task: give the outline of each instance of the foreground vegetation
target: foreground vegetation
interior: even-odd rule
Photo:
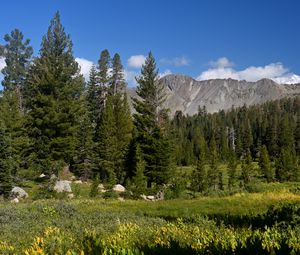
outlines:
[[[180,199],[152,202],[136,200],[89,199],[83,197],[72,200],[63,199],[59,200],[47,200],[25,201],[19,204],[4,203],[0,204],[0,254],[233,254],[298,254],[300,250],[299,216],[300,212],[300,196],[298,192],[298,183],[293,184],[278,184],[267,187],[277,191],[268,191],[260,193],[238,193],[232,196],[216,197],[198,197],[194,199]]]

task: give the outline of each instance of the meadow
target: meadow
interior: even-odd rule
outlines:
[[[299,187],[298,183],[273,183],[260,185],[261,192],[247,192],[221,196],[197,196],[193,199],[176,199],[153,202],[127,199],[123,200],[98,198],[91,199],[87,197],[88,185],[83,183],[77,198],[70,200],[65,198],[44,200],[40,199],[24,201],[18,204],[0,203],[0,254],[147,254],[300,254],[300,233],[299,228],[300,200]]]

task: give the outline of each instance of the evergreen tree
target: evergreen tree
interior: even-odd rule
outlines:
[[[295,146],[296,153],[298,156],[300,160],[300,110],[299,113],[297,115],[296,127],[294,132],[294,136]]]
[[[248,150],[245,158],[242,163],[241,172],[241,178],[244,184],[245,185],[249,184],[249,183],[251,180],[251,178],[253,170],[251,154],[249,150]]]
[[[6,34],[4,38],[6,43],[3,47],[3,55],[5,59],[6,66],[2,70],[4,77],[2,83],[4,90],[4,92],[1,104],[1,117],[5,124],[7,131],[10,135],[11,148],[12,152],[11,170],[13,175],[18,173],[22,164],[22,157],[21,155],[28,142],[24,128],[23,99],[23,92],[25,79],[31,60],[32,53],[33,51],[31,46],[29,46],[29,39],[23,41],[24,37],[22,33],[18,29],[14,29],[10,34]]]
[[[271,165],[270,158],[269,160],[269,155],[267,149],[265,145],[263,145],[260,150],[259,165],[264,176],[267,180],[269,182],[273,181],[274,177],[274,173],[275,174]]]
[[[208,183],[210,188],[213,188],[214,192],[217,188],[217,181],[219,173],[219,171],[217,163],[218,159],[217,152],[216,144],[215,140],[214,135],[213,135],[210,142],[210,152],[211,152],[209,169],[207,175]]]
[[[294,150],[289,148],[282,148],[279,157],[276,161],[276,179],[282,182],[285,181],[299,181],[300,173],[300,171],[296,154]]]
[[[92,175],[94,168],[95,161],[93,135],[93,127],[90,119],[88,115],[87,107],[83,102],[83,106],[81,110],[81,114],[78,116],[79,118],[78,122],[79,124],[75,133],[75,148],[74,155],[71,166],[73,171],[77,176],[82,178],[82,179],[86,180],[92,177]]]
[[[11,164],[10,155],[11,157],[10,150],[10,143],[6,133],[5,130],[4,126],[2,122],[0,122],[0,195],[2,195],[6,198],[8,197],[12,189],[12,178],[10,168],[10,162]]]
[[[139,145],[136,146],[135,154],[135,158],[134,160],[135,164],[134,169],[135,167],[135,173],[132,180],[133,189],[136,194],[142,194],[146,191],[147,179],[144,173],[145,171],[145,162],[142,157],[142,153]]]
[[[207,188],[207,176],[205,168],[205,158],[203,154],[200,154],[198,159],[196,168],[193,172],[191,176],[191,189],[195,192],[202,192],[206,190]]]
[[[97,140],[96,141],[96,152],[98,156],[98,160],[97,164],[99,165],[100,169],[97,170],[101,180],[111,184],[115,184],[117,180],[115,171],[116,157],[117,148],[116,147],[117,143],[116,138],[116,134],[117,130],[116,129],[114,113],[113,108],[113,96],[108,96],[106,100],[105,108],[103,110],[100,121],[99,125],[97,126],[96,135]]]
[[[112,68],[111,79],[110,90],[113,95],[115,95],[118,93],[119,93],[123,94],[125,91],[126,85],[124,77],[124,73],[122,64],[121,63],[120,55],[117,53],[116,53],[113,58],[112,61]]]
[[[22,32],[18,29],[14,29],[10,34],[6,34],[4,37],[6,44],[3,48],[3,55],[5,59],[6,66],[2,69],[2,73],[4,76],[2,83],[5,91],[14,92],[16,96],[14,102],[18,107],[21,112],[23,107],[22,96],[22,91],[24,87],[24,83],[27,72],[30,64],[33,51],[32,47],[29,44],[31,40],[27,39],[23,42],[24,37]]]
[[[133,124],[129,105],[127,99],[126,89],[126,85],[124,77],[124,73],[119,54],[115,54],[113,59],[112,68],[111,85],[110,89],[113,101],[113,109],[115,121],[116,137],[116,152],[115,171],[118,183],[123,183],[126,177],[125,168],[126,159],[128,152],[130,142],[132,138]]]
[[[171,158],[171,150],[170,143],[167,132],[164,128],[166,122],[162,121],[163,111],[162,105],[165,99],[164,87],[159,81],[158,72],[154,58],[151,52],[150,52],[141,70],[141,74],[137,79],[138,85],[137,90],[137,94],[140,98],[133,98],[134,106],[136,112],[134,115],[134,121],[138,134],[138,141],[141,147],[146,165],[145,170],[145,174],[148,178],[148,187],[153,183],[160,184],[167,182],[169,178]]]
[[[231,152],[229,158],[228,167],[227,165],[228,173],[228,187],[230,191],[234,186],[236,181],[237,164],[237,162],[234,153]]]
[[[83,78],[79,73],[79,68],[73,56],[71,39],[65,32],[60,20],[60,16],[57,12],[52,20],[47,33],[43,39],[40,52],[40,56],[36,58],[29,70],[28,77],[26,81],[26,91],[27,125],[28,134],[31,139],[30,155],[27,156],[31,161],[30,166],[40,172],[50,173],[59,171],[56,167],[59,161],[63,164],[69,164],[73,157],[75,132],[78,119],[78,114],[81,107],[81,102],[80,97],[83,90]]]
[[[87,95],[86,97],[89,114],[90,120],[94,128],[99,121],[100,119],[100,109],[98,106],[98,75],[96,67],[93,65],[90,71],[88,84],[87,85]]]

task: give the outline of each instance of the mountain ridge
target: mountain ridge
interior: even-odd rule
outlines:
[[[226,110],[231,108],[232,106],[237,107],[247,105],[260,104],[269,101],[278,99],[289,96],[300,95],[300,84],[295,84],[291,85],[285,84],[279,84],[272,80],[265,78],[254,82],[250,82],[243,80],[235,80],[230,78],[226,79],[214,79],[199,81],[196,80],[191,77],[179,74],[170,74],[161,78],[160,80],[165,86],[166,100],[163,106],[170,109],[170,114],[174,115],[176,111],[181,111],[185,114],[192,115],[197,113],[199,108],[205,106],[208,112],[216,112],[220,110]],[[130,88],[129,91],[130,96],[136,97],[135,89]]]

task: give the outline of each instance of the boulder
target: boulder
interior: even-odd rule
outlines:
[[[80,180],[77,180],[73,182],[76,184],[80,184],[84,183]]]
[[[41,178],[45,178],[47,176],[43,173],[38,177]]]
[[[19,199],[17,198],[15,198],[9,201],[12,203],[19,203]]]
[[[72,191],[70,183],[70,181],[66,181],[60,180],[61,181],[56,181],[55,185],[54,186],[53,190],[59,193],[64,192],[66,192],[71,193]]]
[[[155,196],[149,195],[150,196],[146,196],[146,199],[149,201],[155,201],[155,199],[156,201]]]
[[[118,184],[113,187],[113,191],[118,192],[125,192],[126,188],[125,190],[125,187],[119,184]]]
[[[158,191],[158,192],[155,197],[156,197],[156,200],[164,200],[164,192],[162,191]]]
[[[54,174],[51,174],[50,179],[51,180],[56,180],[57,178],[58,177]]]
[[[14,187],[11,192],[11,195],[13,198],[22,199],[28,198],[28,193],[26,191],[19,187]]]

